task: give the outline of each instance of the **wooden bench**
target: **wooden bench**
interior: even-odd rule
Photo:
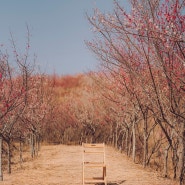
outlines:
[[[82,143],[83,151],[83,161],[82,165],[83,169],[82,179],[83,185],[90,183],[103,183],[106,185],[107,185],[106,173],[105,154],[105,144],[103,143],[96,143],[92,144],[88,143]],[[93,172],[93,169],[97,169],[95,170]],[[101,173],[103,175],[98,175]]]

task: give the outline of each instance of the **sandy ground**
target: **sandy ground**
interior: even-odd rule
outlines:
[[[10,176],[4,171],[4,181],[0,182],[0,185],[82,185],[82,147],[80,146],[51,145],[49,146],[42,146],[39,156],[35,159],[31,161],[25,162],[22,169],[14,167]],[[175,185],[175,182],[159,177],[157,173],[144,169],[140,165],[134,164],[129,160],[124,155],[110,147],[106,147],[106,153],[107,173],[108,185]]]

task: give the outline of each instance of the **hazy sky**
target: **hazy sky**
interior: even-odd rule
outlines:
[[[34,52],[37,56],[36,61],[43,71],[50,74],[54,72],[60,75],[82,73],[91,70],[95,70],[97,66],[97,62],[93,54],[89,51],[84,43],[84,40],[91,40],[93,35],[90,29],[90,25],[85,17],[85,11],[92,16],[93,8],[97,7],[104,12],[113,11],[113,0],[0,0],[0,40],[0,44],[3,44],[5,48],[10,48],[10,32],[12,33],[17,46],[20,50],[20,52],[24,52],[24,47],[26,43],[27,31],[26,24],[29,26],[29,30],[31,34],[31,55],[32,57]]]

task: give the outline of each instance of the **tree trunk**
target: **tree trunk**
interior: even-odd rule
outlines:
[[[177,167],[178,159],[177,154],[177,150],[173,148],[172,150],[173,156],[172,157],[173,171],[173,178],[176,179],[177,175]]]
[[[34,158],[35,154],[35,144],[34,133],[31,133],[30,136],[31,137],[30,140],[30,145],[31,157]]]
[[[132,140],[133,134],[132,136],[132,131],[131,131],[129,139],[129,143],[128,156],[130,157],[132,149],[132,145],[133,147],[132,143],[133,145]]]
[[[39,141],[38,134],[36,134],[34,135],[35,143],[35,155],[38,156],[39,148]]]
[[[83,132],[81,132],[80,140],[79,144],[82,145],[83,139]]]
[[[146,116],[144,120],[143,133],[144,144],[143,147],[143,167],[146,167],[147,163],[148,153],[148,131],[147,122],[147,118]]]
[[[112,134],[112,145],[114,148],[115,140],[114,131]]]
[[[122,136],[121,147],[121,151],[122,153],[124,149],[124,145],[125,137],[126,133],[124,132]]]
[[[184,174],[185,170],[184,167],[185,167],[184,165],[185,161],[184,157],[185,159],[185,132],[184,134],[185,130],[184,132],[185,128],[185,124],[183,123],[178,123],[180,124],[179,139],[179,149],[178,153],[179,155],[178,170],[178,176],[180,184],[181,185],[183,185],[184,178]]]
[[[38,151],[40,151],[41,147],[41,138],[39,133],[38,138]]]
[[[135,163],[136,153],[136,137],[135,126],[135,122],[133,122],[132,127],[132,135],[133,133],[132,142],[133,142],[132,147],[132,158],[134,163]]]
[[[148,149],[148,140],[146,135],[144,133],[144,140],[143,153],[143,167],[146,167],[147,163]]]
[[[115,141],[114,145],[117,150],[118,148],[118,122],[116,122],[115,135]]]
[[[20,162],[19,160],[20,163],[20,167],[22,167],[23,158],[22,153],[23,149],[22,148],[22,141],[20,136],[19,147]]]
[[[1,133],[0,135],[0,181],[3,181],[3,177],[2,166],[2,147],[3,139]]]
[[[126,147],[125,145],[126,151],[127,157],[129,153],[128,154],[129,150],[128,142],[129,138],[129,128],[127,128],[126,131],[126,137],[125,141]]]
[[[169,144],[165,149],[164,152],[164,177],[167,177],[168,175],[168,153],[170,146]]]
[[[7,141],[8,149],[8,173],[11,174],[11,141],[9,140]]]

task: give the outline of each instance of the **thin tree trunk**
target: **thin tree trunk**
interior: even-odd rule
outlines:
[[[22,167],[23,158],[22,153],[23,149],[22,148],[22,142],[21,137],[20,135],[19,147],[20,161],[19,160],[20,164],[21,169]]]
[[[82,145],[83,139],[83,133],[82,131],[80,139],[80,143],[78,144]]]
[[[132,147],[132,143],[133,145],[132,140],[132,136],[133,138],[132,132],[133,131],[131,131],[129,139],[129,146],[128,151],[128,155],[130,158]]]
[[[0,135],[0,181],[3,181],[3,177],[2,164],[2,147],[3,139],[1,133]]]
[[[8,149],[8,173],[11,174],[11,141],[9,140],[7,141]]]
[[[132,135],[133,133],[132,142],[133,142],[132,147],[132,158],[134,163],[135,163],[136,153],[136,137],[135,126],[135,122],[133,122],[132,127]]]
[[[185,132],[184,134],[185,130],[184,132],[185,128],[185,124],[184,123],[180,123],[181,125],[180,124],[179,140],[179,153],[178,151],[179,155],[178,170],[178,176],[180,183],[180,185],[183,185],[184,178],[185,168],[184,170],[185,158],[184,160],[185,154]]]
[[[35,146],[34,133],[31,133],[30,136],[31,136],[30,141],[30,147],[31,153],[31,157],[34,158],[35,154]]]
[[[41,138],[39,134],[38,136],[38,151],[40,151],[41,147]]]
[[[128,141],[129,133],[129,129],[127,127],[126,132],[126,136],[125,143],[126,153],[128,157]]]
[[[117,150],[118,148],[118,122],[116,122],[115,135],[115,141],[114,145]]]
[[[39,142],[38,135],[36,133],[34,137],[35,139],[35,155],[38,156],[39,148]]]
[[[177,165],[178,161],[177,163],[178,159],[177,154],[177,150],[173,148],[172,152],[173,154],[172,158],[173,170],[173,178],[176,179],[177,175]]]
[[[124,146],[124,141],[126,140],[124,140],[126,133],[124,132],[122,136],[121,148],[121,152],[123,152]]]
[[[147,163],[148,149],[148,140],[146,135],[144,133],[144,140],[143,153],[144,151],[143,156],[143,167],[146,167]]]
[[[31,132],[29,137],[30,137],[29,141],[30,141],[29,145],[30,143],[30,154],[32,157],[32,134]]]
[[[147,118],[145,117],[144,121],[143,136],[144,141],[143,150],[143,167],[146,167],[147,163],[148,151],[148,131],[147,122]]]
[[[114,148],[115,144],[114,146],[115,142],[115,140],[114,131],[112,134],[112,145]]]
[[[165,149],[164,152],[164,177],[168,177],[168,153],[170,146],[169,144]]]

